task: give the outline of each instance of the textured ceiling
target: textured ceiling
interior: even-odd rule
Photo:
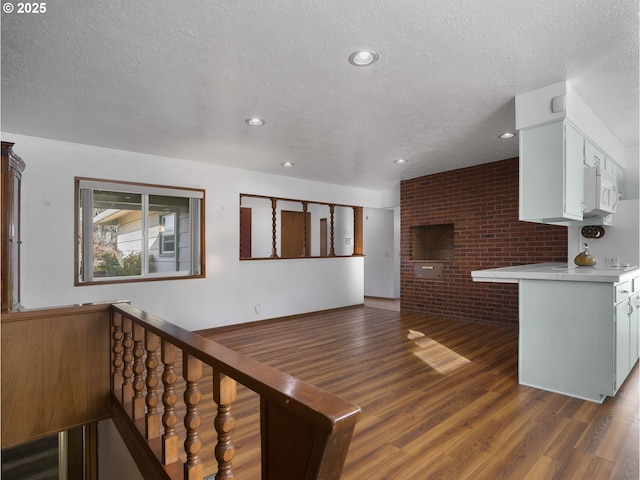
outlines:
[[[514,95],[566,80],[626,146],[638,145],[638,1],[531,0],[303,0],[186,0],[171,2],[94,0],[86,2],[59,0],[47,3],[47,12],[38,14],[2,13],[2,131],[207,162],[334,183],[383,189],[397,184],[398,180],[518,156],[518,139],[498,140],[498,134],[514,128]],[[379,61],[370,67],[352,67],[347,60],[350,53],[364,47],[379,52]],[[267,120],[263,127],[249,127],[243,120],[256,115]],[[297,166],[284,170],[280,163],[291,160]],[[398,157],[408,160],[404,166],[392,163]]]

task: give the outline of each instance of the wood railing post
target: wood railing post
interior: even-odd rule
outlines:
[[[177,398],[175,387],[177,376],[175,372],[175,366],[179,349],[174,345],[163,339],[161,343],[161,358],[164,365],[164,370],[162,376],[164,388],[162,399],[164,410],[162,417],[162,422],[164,429],[162,437],[162,463],[166,466],[179,460],[179,440],[175,429],[178,421],[175,409]]]
[[[145,414],[145,400],[143,391],[145,386],[144,373],[145,367],[143,359],[145,351],[144,346],[144,328],[137,323],[133,325],[133,339],[134,343],[133,352],[134,359],[133,368],[134,379],[133,380],[133,399],[132,418],[135,420],[142,419]]]
[[[311,252],[307,252],[307,242],[308,214],[307,216],[308,210],[308,202],[302,202],[303,206],[303,218],[302,253],[302,257],[310,256]]]
[[[122,342],[123,338],[122,321],[122,314],[113,311],[112,316],[112,388],[111,386],[112,391],[120,390],[122,388],[123,378],[122,372],[123,364],[123,347]]]
[[[334,237],[335,229],[335,205],[331,204],[330,207],[330,247],[329,256],[336,256],[335,249],[335,241]]]
[[[123,316],[123,371],[122,369],[123,378],[121,396],[122,404],[129,404],[132,400],[133,391],[132,387],[133,367],[133,346],[132,323],[131,319]]]
[[[273,198],[271,199],[272,209],[272,251],[271,258],[278,258],[277,251],[277,199]]]
[[[160,347],[160,337],[147,330],[145,333],[146,361],[146,368],[147,372],[146,381],[147,392],[146,399],[145,432],[146,439],[150,439],[158,437],[160,433],[161,416],[158,410],[159,398],[157,391],[159,380],[157,372],[159,363],[158,355],[158,351]]]
[[[237,382],[233,379],[225,375],[214,369],[213,378],[213,388],[214,400],[217,405],[218,412],[216,417],[214,423],[218,436],[218,441],[215,448],[215,455],[218,465],[218,471],[216,475],[216,480],[231,480],[235,478],[232,468],[232,461],[235,455],[235,448],[232,442],[231,436],[235,425],[235,420],[231,412],[231,407],[237,396]]]
[[[354,244],[353,251],[352,255],[363,255],[363,207],[353,207],[354,215]]]
[[[184,448],[186,455],[186,460],[184,466],[184,476],[185,480],[202,480],[203,474],[203,466],[199,454],[201,443],[199,432],[201,421],[199,410],[199,405],[201,398],[201,394],[198,382],[202,376],[203,367],[201,361],[187,353],[183,353],[183,376],[186,382],[186,386],[184,394],[184,400],[186,407],[186,414],[184,418],[184,423],[186,431],[186,438],[184,442]]]

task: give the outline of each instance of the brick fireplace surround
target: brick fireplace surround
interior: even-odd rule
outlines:
[[[566,227],[518,221],[519,158],[505,160],[413,179],[401,182],[401,311],[423,313],[443,317],[474,321],[518,325],[518,284],[481,283],[473,282],[469,273],[473,270],[543,262],[567,262],[567,236]],[[414,279],[411,226],[454,224],[454,260],[445,261],[443,279]]]

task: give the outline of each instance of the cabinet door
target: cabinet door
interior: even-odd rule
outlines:
[[[584,139],[577,130],[563,120],[522,130],[520,134],[520,220],[547,223],[565,222],[569,220],[582,220]]]
[[[615,388],[616,392],[624,381],[631,368],[630,361],[630,329],[629,302],[627,300],[617,304],[615,315]]]
[[[604,169],[605,158],[604,153],[598,149],[595,145],[588,140],[585,140],[585,147],[584,164],[587,166],[596,166],[601,165]]]
[[[630,369],[634,366],[636,361],[640,358],[640,316],[639,312],[640,302],[640,294],[636,294],[629,298],[630,326]]]
[[[624,168],[623,168],[618,165],[616,165],[616,184],[619,194],[623,199],[624,197]]]
[[[584,194],[584,180],[583,173],[584,165],[583,161],[585,153],[584,149],[585,141],[583,136],[573,127],[569,124],[565,122],[565,160],[564,183],[564,208],[565,216],[582,218]]]

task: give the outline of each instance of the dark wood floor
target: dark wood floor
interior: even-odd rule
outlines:
[[[364,414],[356,429],[346,461],[343,480],[418,479],[545,479],[624,479],[637,480],[639,476],[639,377],[637,365],[617,396],[600,405],[517,385],[517,329],[440,319],[363,306],[353,308],[207,332],[207,337],[325,389],[361,406]],[[258,398],[242,387],[233,410],[238,424],[234,436],[236,448],[235,470],[238,480],[259,479]]]

